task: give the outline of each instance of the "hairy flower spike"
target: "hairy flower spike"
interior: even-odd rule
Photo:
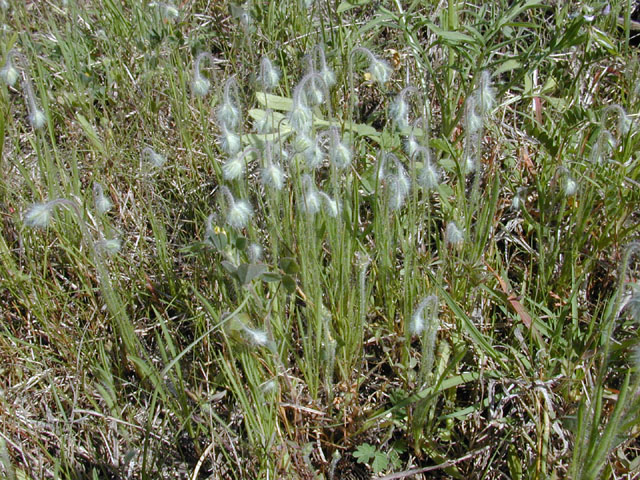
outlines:
[[[358,52],[363,53],[367,56],[370,62],[368,72],[370,75],[372,80],[382,85],[386,83],[391,78],[392,69],[387,62],[377,57],[368,49],[364,47],[356,47],[351,51],[351,56]]]
[[[389,113],[393,121],[399,129],[403,130],[409,127],[409,105],[405,98],[408,93],[417,93],[418,91],[414,86],[408,86],[399,92],[394,99],[389,107]]]
[[[154,166],[158,168],[162,167],[166,161],[166,157],[163,155],[156,152],[150,147],[145,147],[141,152],[141,160],[143,161],[147,160]]]
[[[302,210],[310,216],[314,216],[321,208],[321,198],[311,177],[307,173],[302,177],[303,193],[303,197]]]
[[[496,93],[491,83],[491,73],[487,70],[483,70],[480,75],[478,86],[475,93],[477,105],[481,115],[486,116],[492,111],[495,106],[496,101],[495,97]]]
[[[404,167],[394,154],[387,153],[383,155],[378,167],[378,178],[385,181],[387,185],[389,197],[389,208],[392,210],[397,210],[403,207],[406,198],[410,190],[410,179]],[[393,165],[392,169],[387,169],[386,164],[390,157],[393,161]]]
[[[240,151],[241,147],[241,140],[239,136],[234,132],[230,130],[225,126],[222,126],[222,132],[220,138],[220,145],[222,150],[229,155],[235,155]]]
[[[606,122],[608,115],[612,112],[616,114],[618,119],[617,124],[618,132],[620,136],[624,136],[631,130],[632,120],[628,116],[624,109],[620,105],[616,104],[612,104],[604,109],[602,116],[601,124],[602,128],[606,129]]]
[[[352,152],[348,145],[341,140],[339,132],[336,127],[332,127],[330,131],[331,139],[331,145],[330,158],[331,164],[340,170],[347,168],[351,164],[352,158]]]
[[[331,88],[336,82],[335,74],[327,65],[325,53],[323,45],[317,45],[313,48],[312,55],[312,59],[318,61],[318,64],[314,63],[314,69],[319,73],[323,80],[327,88]]]
[[[40,228],[46,228],[50,224],[52,216],[52,210],[55,205],[51,201],[46,203],[41,203],[33,204],[25,214],[24,213],[23,220],[24,224],[29,227]]]
[[[460,247],[464,241],[464,233],[457,225],[454,221],[450,221],[447,226],[445,233],[445,243],[454,247]]]
[[[440,182],[440,170],[432,163],[430,151],[425,147],[419,147],[416,153],[416,158],[423,162],[423,166],[418,175],[417,182],[423,189],[428,190],[437,189]]]
[[[94,203],[96,210],[99,214],[103,214],[109,211],[113,206],[113,205],[109,198],[105,195],[104,190],[101,184],[97,182],[94,182],[93,187],[93,195]]]
[[[2,69],[0,69],[0,78],[6,85],[13,86],[19,77],[19,72],[15,66],[13,60],[18,54],[17,50],[11,49],[7,54],[6,62]]]
[[[235,77],[231,77],[225,82],[222,105],[217,109],[217,117],[223,129],[232,130],[237,128],[240,123],[240,118],[239,97],[237,84]]]
[[[323,192],[317,192],[324,201],[325,211],[330,217],[335,218],[339,215],[341,207],[339,201],[333,199]]]
[[[284,187],[285,174],[281,167],[273,161],[272,155],[271,144],[267,142],[265,150],[266,165],[261,172],[261,179],[264,186],[280,191]]]
[[[245,227],[253,214],[253,211],[250,204],[245,200],[236,200],[226,186],[219,187],[220,188],[227,201],[227,210],[226,223],[230,225],[232,228],[241,229]]]
[[[438,312],[438,297],[435,295],[430,295],[422,300],[411,317],[408,329],[410,334],[415,335],[421,335],[425,329],[427,321],[430,322],[437,318]],[[428,305],[431,307],[427,313],[426,320],[425,317],[424,312]]]
[[[258,77],[258,80],[266,92],[275,88],[279,83],[281,74],[279,69],[275,66],[273,64],[267,56],[263,56],[261,60],[260,67],[260,73]]]
[[[202,62],[207,59],[212,66],[215,62],[215,58],[208,52],[201,52],[195,59],[193,78],[191,85],[193,94],[198,97],[203,97],[207,95],[210,89],[211,82],[202,74],[201,70]]]

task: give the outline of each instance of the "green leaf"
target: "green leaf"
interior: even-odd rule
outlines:
[[[372,0],[364,0],[360,1],[345,1],[341,2],[336,11],[339,14],[359,6],[367,5]]]
[[[456,31],[451,31],[445,30],[441,28],[430,22],[426,22],[426,24],[436,35],[442,39],[454,44],[459,43],[477,43],[475,39],[469,35]]]
[[[235,275],[237,270],[237,267],[231,262],[226,260],[221,262],[221,266],[229,273],[233,275]]]
[[[239,236],[236,240],[235,245],[236,243],[236,248],[239,250],[244,250],[246,247],[248,242],[247,238],[243,236]]]
[[[286,291],[290,294],[295,292],[296,288],[296,282],[294,278],[289,275],[286,275],[282,277],[282,284]]]
[[[353,454],[359,463],[368,464],[370,460],[375,457],[376,451],[375,447],[367,443],[363,443],[363,444],[359,446]]]
[[[266,282],[274,282],[281,281],[283,277],[279,272],[267,271],[262,274],[262,280]]]
[[[256,92],[256,98],[260,104],[267,108],[275,110],[279,110],[290,111],[293,106],[293,99],[276,95],[264,92]]]
[[[378,451],[375,454],[373,462],[371,466],[373,470],[376,474],[381,472],[387,469],[388,465],[388,457],[383,453]]]
[[[292,275],[299,273],[300,269],[299,265],[297,263],[294,258],[290,257],[285,257],[280,260],[279,265],[282,270],[287,274]]]
[[[523,65],[517,60],[513,59],[509,59],[502,63],[493,73],[494,76],[497,76],[502,73],[518,69]]]
[[[265,272],[267,268],[265,264],[241,264],[237,269],[236,274],[241,284],[245,285],[249,283],[253,280]]]

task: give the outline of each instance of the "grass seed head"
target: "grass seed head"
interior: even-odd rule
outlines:
[[[34,204],[24,213],[23,220],[24,224],[29,227],[40,228],[46,228],[50,224],[52,217],[52,210],[54,206],[50,201],[46,203],[40,203]]]
[[[29,121],[31,125],[35,130],[39,130],[43,128],[46,124],[47,119],[45,114],[42,110],[35,108],[29,115]]]
[[[7,56],[6,63],[0,71],[0,78],[2,82],[9,86],[13,86],[16,82],[19,77],[19,72],[13,64],[11,50]]]
[[[109,198],[105,195],[104,190],[101,184],[97,182],[94,182],[93,187],[93,193],[94,205],[96,210],[99,214],[103,214],[109,211],[113,206],[113,204]]]
[[[464,232],[458,226],[455,221],[450,221],[446,227],[445,236],[445,243],[454,247],[459,247],[463,244],[465,237]]]
[[[260,73],[258,77],[259,84],[261,84],[265,91],[269,91],[273,89],[278,86],[280,79],[281,75],[280,71],[271,61],[267,56],[263,56],[261,60],[260,67]]]

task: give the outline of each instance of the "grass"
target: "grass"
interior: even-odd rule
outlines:
[[[325,478],[515,478],[635,478],[640,470],[640,371],[638,261],[640,178],[638,159],[638,61],[630,34],[630,3],[547,5],[534,0],[484,2],[251,2],[242,5],[194,0],[181,3],[69,2],[11,2],[1,9],[0,55],[15,70],[0,87],[0,213],[0,354],[3,360],[0,402],[0,469],[7,478]]]

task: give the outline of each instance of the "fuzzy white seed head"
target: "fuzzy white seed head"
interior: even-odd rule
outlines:
[[[118,238],[114,238],[110,239],[103,239],[98,242],[98,248],[108,256],[112,256],[118,253],[121,249],[121,240]]]
[[[169,4],[165,4],[163,10],[163,16],[165,19],[174,21],[178,19],[179,17],[179,9],[174,6]]]
[[[430,323],[437,319],[438,311],[438,297],[435,295],[431,295],[424,298],[416,308],[410,320],[408,327],[409,333],[413,335],[421,335],[424,331],[428,322]],[[425,310],[427,310],[427,318],[425,318]]]
[[[153,166],[159,168],[163,166],[166,162],[166,157],[163,155],[154,151],[154,150],[149,147],[145,147],[141,152],[141,156],[144,161],[145,157]]]
[[[479,114],[475,97],[471,96],[465,101],[465,117],[466,131],[467,135],[474,135],[480,131],[483,126],[483,122],[482,118]]]
[[[386,61],[377,58],[373,58],[369,67],[369,73],[373,81],[378,83],[382,85],[383,84],[387,83],[391,76],[392,70]]]
[[[275,67],[268,57],[263,56],[261,60],[260,73],[258,80],[265,90],[267,91],[271,90],[276,87],[279,83],[281,74],[279,69]]]
[[[239,108],[232,104],[230,100],[225,100],[222,105],[218,108],[217,113],[217,117],[223,129],[231,130],[237,128],[240,122],[240,113]]]
[[[513,211],[517,211],[523,208],[525,204],[525,200],[524,198],[525,192],[524,188],[518,188],[518,189],[512,199],[511,210]]]
[[[401,130],[408,128],[409,124],[408,113],[409,115],[409,108],[407,103],[404,98],[404,95],[398,94],[391,104],[389,108],[389,113],[393,121],[397,126]]]
[[[486,116],[492,111],[495,106],[496,101],[495,97],[496,93],[491,83],[491,75],[488,70],[484,70],[481,74],[479,84],[476,93],[476,100],[479,111],[480,109],[480,114]]]
[[[413,156],[421,146],[413,134],[412,134],[405,140],[404,145],[404,149],[406,153],[409,157],[413,157]]]
[[[203,97],[207,95],[209,91],[210,87],[210,81],[200,74],[196,73],[191,85],[192,91],[195,96],[199,97]]]
[[[99,214],[103,214],[109,211],[113,206],[112,202],[110,200],[105,194],[103,188],[101,184],[96,181],[93,185],[93,189],[94,203],[96,210]]]
[[[278,191],[282,189],[284,185],[285,175],[284,171],[276,164],[271,163],[267,167],[262,170],[261,175],[261,179],[264,186],[267,187],[272,188]]]
[[[247,250],[247,254],[248,258],[251,263],[257,263],[261,261],[263,257],[263,249],[261,245],[257,243],[253,243],[248,246]]]
[[[475,172],[477,168],[476,161],[473,155],[469,154],[465,156],[463,169],[463,173],[465,174],[469,174]]]
[[[575,195],[577,191],[578,187],[577,183],[574,179],[567,175],[564,179],[563,184],[563,194],[568,197]]]
[[[244,173],[245,167],[245,163],[243,155],[236,155],[236,156],[228,160],[224,163],[222,167],[223,175],[224,179],[229,180],[234,180],[240,177]]]
[[[38,130],[44,127],[46,123],[46,117],[43,111],[39,109],[34,109],[29,116],[29,121],[32,127],[36,130]]]
[[[422,311],[416,311],[411,317],[409,324],[409,333],[412,335],[421,335],[424,330],[425,324],[424,319],[422,315]]]
[[[304,186],[302,205],[301,207],[304,212],[310,216],[314,215],[320,210],[322,202],[320,197],[311,177],[307,174],[305,174],[302,179],[302,182]]]
[[[308,215],[312,216],[316,214],[320,210],[321,206],[321,201],[319,196],[317,192],[309,190],[305,193],[304,200],[304,210]]]
[[[436,189],[440,182],[440,173],[433,163],[428,160],[421,170],[417,179],[418,183],[423,189],[428,190]]]
[[[24,224],[29,227],[40,228],[46,228],[50,224],[52,217],[52,205],[49,203],[38,203],[31,206],[28,211],[24,214],[23,219]]]
[[[244,326],[243,330],[248,340],[253,346],[258,347],[262,347],[267,346],[269,342],[267,334],[264,330],[254,329]]]
[[[261,384],[260,387],[261,391],[266,395],[272,394],[276,392],[278,388],[278,384],[276,379],[271,379]]]
[[[306,91],[306,97],[309,104],[313,106],[322,104],[324,100],[324,94],[321,88],[316,83],[315,79],[309,81]]]
[[[233,228],[240,229],[244,228],[253,214],[252,206],[245,200],[240,200],[235,202],[231,205],[227,214],[226,222]]]
[[[17,69],[13,65],[9,59],[4,67],[0,71],[0,78],[5,84],[9,86],[13,86],[16,82],[19,77],[19,73]]]
[[[330,157],[331,162],[336,168],[341,170],[347,168],[351,164],[352,158],[352,154],[350,149],[343,141],[339,141],[333,146]]]
[[[445,240],[446,244],[456,247],[461,246],[464,241],[464,233],[457,225],[453,220],[447,226],[445,233]]]
[[[240,151],[241,147],[241,140],[239,135],[223,126],[222,133],[220,139],[220,145],[222,150],[226,153],[230,155],[235,155]]]
[[[324,82],[328,89],[329,88],[336,84],[336,78],[334,72],[325,65],[319,72]]]
[[[405,182],[399,177],[394,175],[388,178],[389,196],[389,208],[392,210],[398,210],[403,207],[408,193]]]
[[[311,128],[313,120],[313,116],[311,111],[309,107],[301,103],[295,104],[294,101],[294,105],[288,116],[289,122],[292,128],[297,131],[303,133],[308,133]]]
[[[340,209],[340,203],[336,200],[333,199],[323,192],[318,192],[324,201],[325,210],[326,214],[333,218],[339,217]]]

